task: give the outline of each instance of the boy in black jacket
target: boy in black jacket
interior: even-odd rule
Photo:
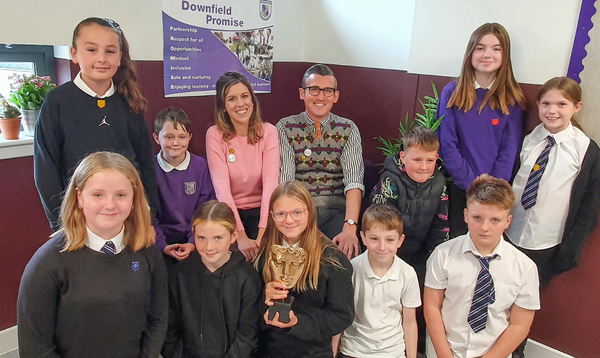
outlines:
[[[439,244],[448,239],[448,197],[446,191],[446,180],[442,172],[437,169],[439,142],[437,136],[433,131],[421,126],[416,126],[403,135],[403,149],[398,153],[386,158],[383,171],[379,183],[375,186],[371,195],[371,204],[386,204],[394,206],[400,211],[404,225],[405,241],[398,251],[398,256],[413,267],[417,273],[421,289],[423,285],[427,258],[432,250]]]
[[[185,357],[190,358],[248,358],[256,346],[258,335],[258,300],[262,287],[259,274],[245,259],[241,253],[228,251],[237,236],[235,216],[226,204],[215,201],[209,201],[198,208],[192,219],[192,226],[196,242],[196,249],[184,260],[175,265],[169,276],[169,325],[162,353],[165,358]]]

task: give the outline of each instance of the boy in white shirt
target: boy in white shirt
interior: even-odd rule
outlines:
[[[467,208],[463,211],[469,232],[438,246],[428,259],[424,293],[424,312],[428,330],[426,353],[428,358],[510,357],[515,348],[527,337],[536,310],[540,309],[538,272],[534,262],[508,242],[504,240],[502,234],[509,225],[512,218],[510,211],[515,199],[512,189],[506,181],[483,174],[472,182],[467,192]]]
[[[419,286],[415,270],[395,254],[404,241],[402,218],[400,213],[395,207],[383,204],[376,204],[368,207],[363,216],[361,237],[368,250],[351,261],[354,271],[353,275],[355,310],[354,323],[344,332],[341,341],[341,351],[337,358],[352,357],[400,357],[417,358],[417,332],[416,309],[421,303]]]

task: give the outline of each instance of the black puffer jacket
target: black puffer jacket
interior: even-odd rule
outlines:
[[[395,206],[401,212],[404,226],[405,241],[398,251],[398,256],[410,264],[418,271],[417,266],[424,266],[426,259],[435,246],[447,239],[448,229],[447,217],[448,213],[448,198],[446,192],[446,179],[442,172],[436,169],[431,177],[423,183],[418,183],[411,179],[405,171],[398,153],[387,157],[384,163],[384,170],[378,183],[374,188],[371,197],[371,204],[382,203]]]

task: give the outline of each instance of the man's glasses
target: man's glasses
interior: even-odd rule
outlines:
[[[299,221],[303,219],[304,215],[304,213],[308,210],[304,209],[295,209],[297,210],[289,211],[280,211],[276,210],[271,212],[273,218],[275,222],[280,223],[285,221],[288,215],[290,215],[293,221]]]
[[[308,90],[311,95],[314,96],[318,96],[322,90],[326,97],[331,97],[335,94],[336,90],[335,88],[329,88],[331,87],[324,88],[322,89],[317,86],[314,86],[310,87],[305,87],[302,89]]]

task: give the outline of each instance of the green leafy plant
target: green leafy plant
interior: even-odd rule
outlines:
[[[51,82],[51,78],[47,75],[42,77],[33,75],[14,75],[8,78],[13,79],[13,83],[11,85],[11,93],[9,101],[17,105],[22,110],[39,110],[44,99],[50,90],[54,89],[57,86]]]
[[[19,110],[14,106],[10,104],[7,100],[0,95],[0,116],[5,119],[16,118],[20,116],[21,114]]]
[[[379,141],[382,145],[381,147],[377,147],[385,157],[398,153],[402,145],[402,138],[406,132],[413,128],[416,125],[428,128],[435,132],[439,128],[443,115],[439,118],[437,118],[437,108],[439,101],[438,91],[434,83],[431,82],[434,97],[424,96],[425,102],[420,99],[418,100],[421,105],[424,113],[417,113],[414,121],[409,122],[409,117],[407,112],[404,121],[400,121],[399,125],[400,139],[395,138],[387,139],[380,136],[373,138]]]

